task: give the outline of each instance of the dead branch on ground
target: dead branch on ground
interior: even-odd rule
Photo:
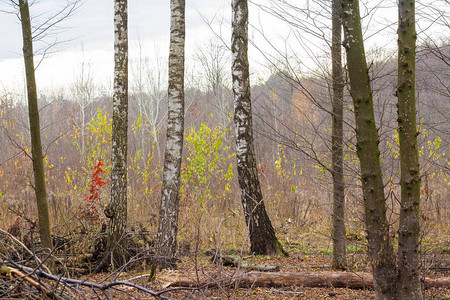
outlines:
[[[373,288],[373,279],[371,273],[331,272],[333,271],[311,272],[300,273],[290,272],[248,272],[238,271],[224,279],[219,282],[227,285],[232,285],[237,284],[241,287],[249,287],[253,286],[268,287],[296,286],[313,287],[328,287],[356,289]],[[178,272],[173,272],[158,276],[159,279],[165,282],[164,287],[176,287],[217,286],[219,281],[213,282],[208,282],[209,279],[205,276],[200,277],[198,283],[193,274],[189,274]],[[423,281],[425,288],[441,288],[450,289],[450,277],[446,277],[433,279],[427,277]]]

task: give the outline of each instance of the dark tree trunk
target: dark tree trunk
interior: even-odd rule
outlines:
[[[354,110],[356,126],[357,152],[360,162],[362,186],[365,210],[365,222],[368,244],[368,254],[371,260],[375,284],[375,291],[377,299],[397,299],[397,277],[396,266],[392,243],[389,233],[389,226],[386,216],[386,204],[378,144],[378,135],[374,116],[372,92],[369,80],[364,48],[361,26],[358,0],[341,0],[342,8],[342,19],[345,37],[343,43],[347,53],[347,62],[351,88],[350,92],[353,99]]]
[[[252,126],[252,114],[250,94],[250,88],[248,54],[248,7],[247,0],[232,0],[232,44],[231,48],[233,60],[232,61],[232,75],[234,99],[234,116],[237,158],[237,164],[238,176],[241,192],[241,196],[244,213],[249,232],[251,247],[251,252],[259,254],[276,254],[281,253],[286,254],[277,239],[270,220],[267,214],[263,200],[257,172],[257,167],[254,150]]]
[[[344,213],[345,203],[345,196],[344,192],[345,186],[344,178],[343,161],[343,93],[344,83],[342,67],[342,58],[341,43],[342,25],[340,15],[340,8],[341,10],[340,0],[332,0],[332,44],[331,48],[332,62],[332,87],[333,91],[332,100],[332,166],[333,188],[333,212],[332,217],[333,227],[332,231],[333,245],[333,260],[332,265],[333,269],[346,269],[347,264],[346,257],[346,234]]]
[[[163,177],[163,185],[162,190],[159,217],[158,240],[158,247],[157,252],[160,259],[158,264],[162,267],[176,268],[175,255],[177,242],[178,222],[180,177],[183,144],[184,124],[184,74],[185,44],[185,0],[171,0],[171,18],[170,41],[169,64],[168,95],[169,102],[168,109],[168,121],[166,139],[166,144]]]
[[[45,176],[40,131],[40,124],[36,85],[34,64],[33,55],[33,47],[30,16],[29,9],[29,5],[27,0],[19,0],[20,17],[22,26],[23,42],[23,50],[25,66],[29,115],[30,126],[32,159],[34,178],[34,186],[38,210],[39,230],[42,246],[51,249],[53,248],[50,227],[50,222],[45,181]]]
[[[398,86],[397,90],[398,104],[398,123],[400,151],[401,179],[401,203],[399,233],[398,268],[399,272],[399,291],[400,299],[423,299],[419,269],[420,210],[420,185],[419,162],[417,144],[415,89],[415,49],[416,45],[415,18],[415,1],[411,0],[399,1],[398,54]]]
[[[122,266],[127,262],[127,242],[125,237],[127,224],[127,139],[128,117],[128,44],[127,21],[127,0],[115,0],[114,13],[114,31],[115,35],[114,46],[114,82],[113,105],[112,134],[112,160],[111,183],[111,202],[105,210],[105,214],[110,220],[108,249],[112,250],[111,255],[111,261],[114,268]]]

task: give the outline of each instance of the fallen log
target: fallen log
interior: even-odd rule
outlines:
[[[373,279],[371,273],[359,273],[326,271],[322,272],[304,272],[300,273],[284,272],[248,272],[238,271],[232,274],[223,274],[221,278],[213,280],[211,276],[202,275],[197,282],[196,276],[193,274],[182,273],[178,271],[173,271],[166,274],[160,274],[156,277],[163,282],[163,288],[174,287],[198,287],[200,286],[215,287],[219,285],[234,285],[238,284],[241,287],[253,287],[251,286],[266,287],[300,286],[307,287],[331,287],[356,289],[373,288]],[[441,288],[450,289],[450,277],[434,279],[425,278],[424,283],[425,288]]]
[[[249,271],[268,272],[278,272],[280,269],[280,267],[275,265],[265,264],[259,264],[247,261],[238,256],[230,255],[225,256],[221,256],[217,255],[212,258],[213,262],[217,264],[217,263],[221,263],[225,266],[230,266],[239,268],[244,269]]]

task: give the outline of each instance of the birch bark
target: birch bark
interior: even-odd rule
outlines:
[[[175,258],[177,241],[180,179],[180,175],[182,156],[184,125],[184,71],[185,49],[185,0],[170,0],[171,10],[170,48],[169,57],[168,96],[169,101],[168,110],[168,120],[166,138],[166,144],[164,162],[163,183],[160,206],[158,236],[158,257],[163,258],[158,263],[161,267],[176,268]]]
[[[246,223],[248,227],[252,253],[271,255],[281,253],[287,255],[275,235],[275,233],[266,211],[259,182],[253,142],[252,115],[250,92],[250,87],[248,53],[248,5],[247,0],[233,0],[232,3],[232,79],[234,98],[234,121],[235,127],[236,149],[238,177],[241,191],[241,197]]]
[[[127,242],[125,238],[127,222],[127,140],[128,118],[128,40],[127,23],[128,19],[127,4],[127,0],[115,0],[114,13],[114,77],[113,108],[112,131],[112,156],[111,160],[112,164],[111,177],[111,201],[105,210],[105,215],[110,219],[108,248],[111,252],[111,261],[114,268],[124,265],[127,261]]]

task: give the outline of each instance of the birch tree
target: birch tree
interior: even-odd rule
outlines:
[[[127,0],[115,0],[114,4],[114,81],[112,129],[112,156],[111,160],[112,164],[111,177],[111,200],[105,211],[106,217],[110,218],[108,248],[111,252],[111,260],[113,267],[119,267],[125,264],[127,260],[127,242],[125,238],[127,222],[127,145],[128,111],[128,44],[127,21],[128,17],[127,6]]]
[[[180,181],[180,175],[182,156],[184,125],[184,81],[185,37],[185,0],[170,0],[171,15],[170,40],[168,79],[168,120],[166,138],[166,144],[164,160],[163,180],[163,184],[160,203],[157,252],[160,259],[159,263],[160,267],[166,267],[173,268],[176,266],[175,257],[177,241]]]
[[[144,48],[139,40],[139,57],[131,68],[132,72],[132,87],[139,110],[139,115],[143,117],[144,121],[149,123],[150,127],[144,126],[139,130],[141,135],[140,140],[144,158],[148,157],[148,150],[145,144],[148,133],[152,136],[156,150],[157,158],[161,160],[161,154],[159,136],[159,130],[164,119],[161,116],[161,107],[163,102],[166,98],[165,78],[166,62],[156,47],[152,55],[153,63],[152,65],[148,56],[144,56],[143,50]]]
[[[392,242],[389,230],[389,226],[386,215],[386,203],[380,159],[379,143],[378,134],[375,122],[372,91],[369,79],[363,40],[358,0],[341,0],[342,9],[341,13],[344,31],[344,39],[343,44],[346,49],[347,61],[350,84],[350,93],[352,97],[354,109],[357,141],[356,148],[360,163],[361,181],[364,200],[365,222],[368,244],[368,254],[371,261],[374,279],[374,286],[377,299],[397,299],[397,274]]]
[[[345,194],[344,165],[343,155],[344,145],[344,85],[341,44],[342,26],[340,13],[341,5],[339,0],[321,0],[305,7],[297,1],[269,0],[267,5],[259,4],[260,8],[290,26],[296,32],[289,41],[285,40],[285,44],[298,43],[298,45],[290,46],[294,49],[299,47],[307,53],[311,61],[316,63],[318,68],[314,70],[316,78],[311,77],[308,85],[306,78],[299,73],[295,66],[300,63],[297,56],[292,54],[290,48],[285,47],[281,49],[278,44],[271,41],[266,44],[277,53],[277,56],[267,55],[278,73],[305,98],[310,107],[302,117],[288,122],[288,111],[290,106],[299,112],[303,110],[288,97],[289,101],[281,101],[288,104],[287,108],[281,107],[277,113],[271,103],[266,111],[274,117],[273,134],[279,142],[315,161],[332,176],[333,190],[332,210],[330,214],[332,221],[331,235],[333,244],[333,259],[332,268],[337,269],[346,269],[346,263]],[[320,127],[325,123],[316,121],[311,117],[314,113],[323,114],[319,119],[326,116],[322,112],[329,114],[332,123],[331,142]],[[316,50],[321,43],[331,48],[331,72],[321,62],[320,57],[324,54],[318,54]],[[317,93],[323,83],[331,88],[326,91],[331,99],[331,110],[322,94]],[[322,140],[326,148],[331,150],[331,162],[326,162],[327,155],[321,155],[321,146],[317,140]],[[310,136],[304,133],[308,131],[305,127],[312,127],[314,134]],[[324,33],[331,29],[331,40]],[[290,129],[284,132],[283,127]],[[332,23],[329,29],[330,18]]]
[[[206,43],[197,47],[194,59],[198,62],[201,67],[200,75],[204,78],[207,89],[208,97],[213,105],[217,110],[217,116],[219,119],[219,124],[225,129],[229,123],[229,117],[231,114],[230,108],[231,104],[231,100],[228,96],[229,74],[227,63],[228,59],[227,52],[224,46],[219,44],[218,42],[211,39]]]
[[[34,179],[34,188],[37,202],[39,230],[42,246],[51,249],[53,248],[50,227],[50,221],[45,180],[45,174],[40,129],[40,123],[35,73],[33,45],[33,41],[29,8],[29,4],[27,0],[20,0],[19,3],[20,18],[22,27],[23,47],[28,105],[31,141],[31,149],[33,169]]]
[[[241,197],[246,223],[248,227],[251,246],[251,252],[259,254],[286,254],[276,237],[275,232],[266,211],[260,186],[257,170],[253,139],[252,118],[248,54],[248,5],[247,0],[232,0],[232,43],[231,47],[232,55],[232,81],[234,97],[234,116],[238,178],[241,191]]]
[[[79,120],[75,124],[80,132],[81,136],[80,139],[81,143],[80,148],[82,159],[84,162],[86,151],[86,127],[90,116],[86,116],[86,111],[93,98],[95,89],[94,82],[90,68],[90,64],[83,61],[80,65],[80,73],[76,75],[76,78],[73,83],[71,88],[74,99],[76,103],[79,107]]]
[[[415,79],[416,32],[415,27],[415,0],[407,0],[398,2],[398,84],[397,88],[398,106],[398,129],[400,149],[400,164],[401,174],[400,178],[401,190],[401,207],[400,211],[398,263],[399,279],[399,293],[400,299],[423,299],[421,286],[419,264],[420,214],[420,184],[419,161],[417,142]]]

